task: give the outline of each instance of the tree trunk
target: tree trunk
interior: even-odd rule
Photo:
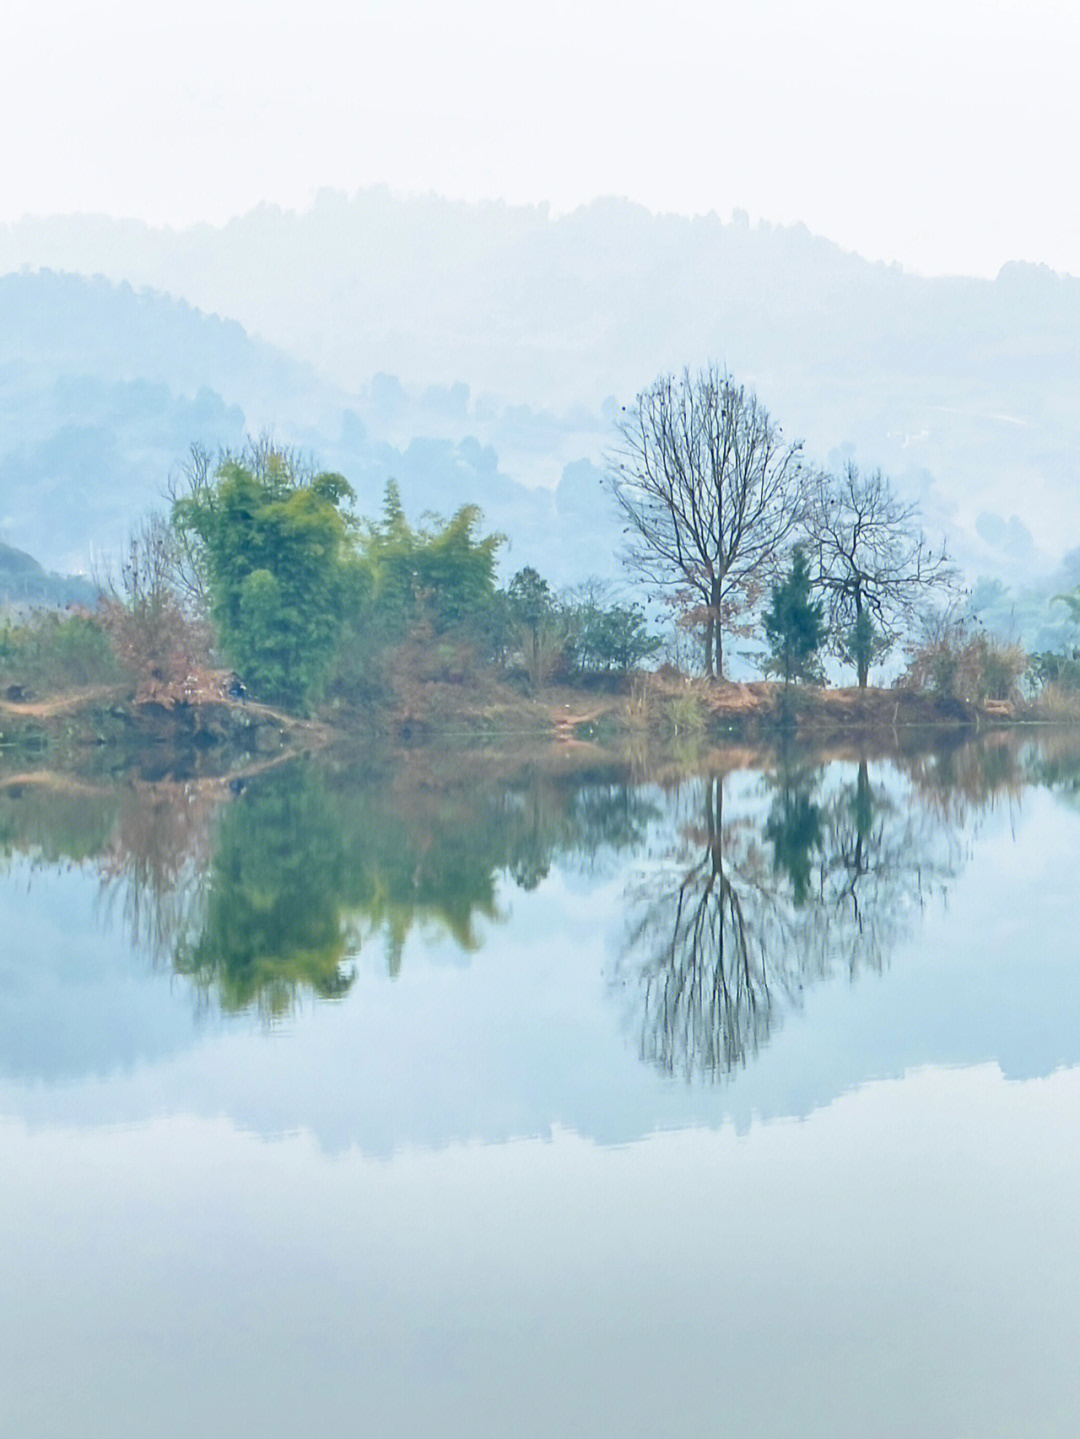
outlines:
[[[711,611],[706,621],[704,644],[705,668],[705,678],[712,679],[714,674],[713,667],[714,632],[715,622]]]
[[[722,836],[723,810],[723,776],[715,775],[710,777],[707,783],[705,802],[706,831],[710,860],[710,869],[713,877],[722,876],[723,843]]]
[[[856,790],[855,815],[858,848],[857,852],[861,858],[863,840],[870,835],[873,818],[873,799],[868,776],[868,763],[865,757],[859,761]]]
[[[713,579],[711,586],[710,598],[711,612],[710,627],[713,631],[715,639],[715,678],[723,679],[723,653],[722,630],[721,601],[721,587],[719,579]],[[711,656],[710,658],[710,674],[713,674]]]

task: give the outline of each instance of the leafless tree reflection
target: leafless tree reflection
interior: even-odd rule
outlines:
[[[764,940],[764,922],[779,916],[768,896],[767,866],[753,836],[735,824],[724,825],[722,778],[714,774],[702,782],[698,805],[704,824],[688,830],[686,837],[697,853],[675,887],[664,887],[646,906],[628,941],[627,955],[644,955],[639,970],[643,1004],[642,1053],[667,1071],[726,1072],[759,1048],[772,1028],[778,988],[784,985],[784,975],[772,973]],[[732,862],[737,847],[739,863]]]
[[[155,961],[168,965],[180,937],[197,931],[203,922],[207,888],[206,879],[218,813],[229,792],[225,782],[126,785],[123,802],[119,805],[115,828],[98,862],[105,913],[111,919],[119,917],[135,945],[149,953]]]
[[[881,969],[933,889],[944,885],[963,861],[960,834],[888,765],[876,784],[865,760],[855,766],[812,773],[785,768],[756,790],[743,784],[736,802],[725,802],[725,779],[716,772],[690,786],[691,822],[681,824],[666,862],[635,887],[636,916],[627,932],[617,972],[639,1038],[641,1057],[664,1071],[684,1077],[718,1079],[747,1063],[767,1042],[789,1011],[799,1008],[806,988],[831,976]]]

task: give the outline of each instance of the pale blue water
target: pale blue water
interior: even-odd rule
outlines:
[[[437,785],[303,766],[212,798],[125,791],[86,799],[98,838],[86,844],[31,786],[3,798],[0,909],[0,1429],[15,1436],[457,1435],[1074,1436],[1080,1414],[1080,962],[1080,813],[1071,806],[1073,762],[968,752],[944,758],[711,775],[664,787],[597,770],[583,784],[533,773],[486,787],[472,773]],[[328,959],[340,951],[341,993],[329,999]]]

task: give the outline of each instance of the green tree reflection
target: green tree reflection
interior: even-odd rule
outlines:
[[[371,942],[383,944],[388,975],[397,975],[410,934],[446,935],[464,952],[479,947],[481,921],[500,921],[500,885],[535,888],[555,859],[588,868],[612,851],[639,843],[656,804],[608,774],[556,777],[540,772],[518,772],[508,781],[481,784],[468,765],[451,777],[416,766],[374,768],[302,762],[212,790],[174,787],[143,793],[127,809],[98,862],[108,906],[122,915],[135,939],[224,1011],[254,1010],[270,1020],[289,1011],[305,993],[329,1001],[344,996],[354,984],[356,955]]]
[[[781,786],[765,827],[765,837],[772,842],[774,871],[785,873],[790,883],[793,902],[799,908],[806,902],[810,890],[812,860],[822,841],[822,815],[820,807],[813,801],[813,779],[801,775],[789,777]]]
[[[223,1010],[240,1010],[255,1005],[272,1016],[288,1009],[304,988],[324,999],[339,998],[352,984],[354,972],[345,962],[350,943],[340,903],[346,860],[342,835],[320,785],[285,781],[268,784],[228,808],[222,819],[207,880],[204,918],[194,936],[180,936],[172,958],[176,971],[193,979],[203,990],[213,990]]]

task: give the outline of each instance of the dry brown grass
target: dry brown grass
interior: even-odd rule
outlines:
[[[1052,723],[1080,723],[1080,691],[1060,686],[1051,682],[1043,686],[1041,690],[1022,707],[1023,718]]]

